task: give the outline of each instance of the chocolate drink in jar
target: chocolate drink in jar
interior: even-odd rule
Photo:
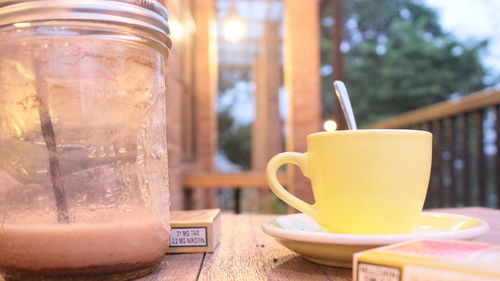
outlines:
[[[48,1],[41,7],[37,1],[0,1],[0,48],[0,162],[0,272],[5,277],[48,276],[132,273],[143,272],[161,261],[168,245],[169,229],[169,206],[165,100],[165,62],[170,46],[165,9],[156,2],[116,1],[95,0],[91,5],[82,6],[83,1]],[[21,16],[15,18],[11,13],[15,8],[24,9]],[[90,275],[89,280],[96,280],[96,275]],[[40,19],[34,23],[29,21],[33,18]]]

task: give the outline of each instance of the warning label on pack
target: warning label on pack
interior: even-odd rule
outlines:
[[[392,267],[372,264],[362,263],[358,263],[357,281],[399,281],[401,273],[399,268]]]
[[[171,230],[170,247],[204,247],[208,246],[207,239],[208,239],[207,234],[207,227],[198,227],[196,228],[172,228]]]

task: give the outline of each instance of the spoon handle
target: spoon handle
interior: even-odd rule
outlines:
[[[340,102],[341,107],[348,125],[349,130],[357,130],[357,127],[354,115],[350,101],[345,84],[341,81],[335,81],[334,84],[333,82],[336,95]]]

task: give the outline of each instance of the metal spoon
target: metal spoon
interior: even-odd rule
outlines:
[[[38,98],[40,102],[39,108],[38,108],[42,134],[44,140],[49,154],[49,168],[53,191],[54,193],[58,219],[58,223],[70,223],[68,208],[64,186],[61,176],[59,160],[54,129],[51,116],[48,105],[48,95],[49,91],[46,84],[42,82],[41,65],[37,59],[34,59],[33,64],[35,75],[35,85]]]
[[[357,127],[354,114],[352,108],[348,94],[347,90],[344,83],[341,81],[335,81],[333,84],[336,95],[339,101],[346,120],[348,127],[349,130],[357,130]]]

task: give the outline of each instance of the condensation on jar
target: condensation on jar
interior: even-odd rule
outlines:
[[[161,260],[168,246],[169,234],[169,205],[166,124],[166,103],[165,66],[171,45],[166,9],[154,0],[74,0],[70,1],[48,0],[0,0],[0,203],[0,273],[5,276],[59,276],[63,275],[118,274],[125,279],[146,272]]]

